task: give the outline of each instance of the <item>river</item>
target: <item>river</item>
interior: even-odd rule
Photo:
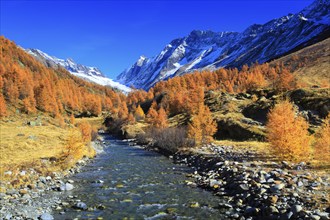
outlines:
[[[187,185],[185,181],[190,179],[186,175],[195,171],[184,165],[174,164],[171,160],[166,157],[154,152],[147,151],[141,148],[129,146],[128,142],[122,141],[109,136],[105,136],[106,146],[103,153],[97,156],[93,162],[82,168],[81,172],[69,178],[74,181],[75,188],[65,194],[74,195],[89,207],[94,207],[102,204],[98,209],[82,211],[71,208],[65,210],[65,214],[59,214],[60,211],[54,211],[54,215],[55,219],[96,219],[101,216],[104,219],[222,219],[225,217],[217,207],[220,202],[220,198],[207,191],[197,188],[193,188]]]

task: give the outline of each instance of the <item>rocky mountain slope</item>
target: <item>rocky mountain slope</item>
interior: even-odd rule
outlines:
[[[216,69],[222,67],[240,67],[245,64],[250,64],[257,61],[261,63],[272,60],[317,42],[330,36],[330,2],[327,0],[317,0],[297,14],[290,14],[270,21],[264,24],[253,24],[244,31],[240,33],[232,32],[192,31],[188,36],[176,39],[166,45],[164,49],[156,56],[152,58],[141,56],[136,63],[119,75],[117,81],[130,87],[132,85],[137,88],[148,89],[158,81],[197,70],[208,69]]]
[[[108,86],[118,89],[124,92],[129,92],[131,89],[126,86],[114,81],[113,80],[106,77],[99,69],[95,67],[91,67],[80,64],[78,64],[72,59],[60,59],[56,57],[52,56],[51,56],[40,50],[36,49],[25,49],[25,51],[32,55],[48,67],[55,67],[59,65],[63,67],[69,71],[72,74],[83,79],[96,83],[101,85]]]

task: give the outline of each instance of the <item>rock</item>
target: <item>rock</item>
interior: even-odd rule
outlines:
[[[309,217],[313,220],[320,220],[322,218],[320,216],[316,215],[312,215]]]
[[[279,183],[281,184],[276,184],[271,187],[270,190],[271,192],[276,193],[278,192],[285,187],[285,184],[283,183]]]
[[[291,219],[292,215],[293,217],[293,212],[292,211],[288,212],[285,216],[286,218],[284,219]]]
[[[41,220],[54,220],[54,217],[48,213],[44,213],[38,218]]]
[[[100,210],[104,210],[106,207],[102,204],[98,204],[96,208]]]
[[[21,171],[19,175],[21,176],[25,176],[26,175],[26,171],[22,170],[24,171]]]
[[[77,202],[73,207],[73,208],[83,210],[87,210],[88,208],[86,204],[82,202]]]
[[[267,178],[267,183],[273,183],[274,181],[274,179],[273,178],[269,178],[268,180]]]
[[[249,189],[249,185],[247,184],[241,184],[239,185],[240,189],[241,189],[245,191],[248,191]]]
[[[259,211],[259,209],[258,208],[250,207],[248,206],[245,211],[244,213],[247,215],[251,216],[252,215],[256,215]]]
[[[166,213],[171,214],[176,214],[174,213],[178,210],[175,208],[171,207],[166,209]]]
[[[232,205],[231,205],[227,203],[219,203],[219,207],[222,208],[230,208],[228,209],[233,208]]]
[[[12,171],[7,171],[3,173],[5,174],[3,175],[8,175],[8,176],[12,175]]]
[[[68,183],[62,185],[61,184],[60,191],[69,191],[73,189],[74,187],[72,184]]]
[[[27,194],[29,192],[25,189],[21,189],[20,191],[19,189],[19,193],[22,195]]]
[[[36,122],[34,121],[29,121],[27,124],[32,127],[36,126]]]
[[[46,177],[42,176],[40,177],[39,178],[40,182],[44,183],[45,185],[47,182]]]
[[[13,195],[18,194],[18,191],[14,189],[7,189],[6,194],[9,195]]]
[[[47,176],[46,179],[47,181],[51,181],[52,179],[52,177],[51,176]]]
[[[70,184],[74,183],[74,181],[70,179],[66,181],[68,182],[66,183],[70,183]]]
[[[36,185],[34,184],[29,184],[27,187],[30,189],[35,189],[36,187]]]
[[[269,208],[269,212],[272,214],[278,214],[279,213],[278,209],[274,206],[270,206]]]
[[[210,187],[214,188],[218,188],[221,184],[221,181],[218,181],[214,179],[210,179],[210,185],[209,183]]]
[[[298,187],[300,187],[304,186],[303,182],[301,181],[300,180],[297,184]]]
[[[263,188],[260,188],[259,194],[261,195],[265,193],[266,191],[267,193],[267,189]]]
[[[117,183],[116,188],[123,188],[125,186],[122,184],[118,184]]]
[[[275,195],[270,197],[270,201],[272,204],[276,204],[277,200],[278,202],[278,197],[279,196]]]
[[[321,220],[329,220],[330,218],[329,216],[330,214],[326,212],[316,211],[316,213],[315,214],[319,216],[320,216]]]
[[[199,208],[200,206],[198,202],[194,202],[196,203],[193,203],[189,206],[192,208]]]
[[[298,213],[303,210],[303,207],[300,205],[295,205],[291,207],[291,211],[295,214],[299,214]]]
[[[67,202],[61,202],[61,205],[65,207],[70,205],[69,204],[68,202]]]
[[[36,140],[39,138],[33,135],[31,135],[27,137],[29,138],[27,139]]]

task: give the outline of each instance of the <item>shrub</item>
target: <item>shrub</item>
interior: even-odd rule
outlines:
[[[328,115],[328,116],[325,120],[323,125],[322,126],[315,135],[316,139],[316,140],[314,144],[314,158],[320,161],[329,162],[330,162],[330,115]]]
[[[311,139],[308,132],[308,124],[303,118],[299,116],[295,116],[295,112],[293,106],[293,104],[288,101],[283,101],[275,106],[268,114],[268,121],[266,125],[267,133],[267,138],[271,145],[276,155],[281,159],[291,160],[295,161],[304,160],[308,159],[310,152],[310,141]]]
[[[184,127],[169,127],[171,128],[167,128],[159,129],[153,128],[146,130],[144,134],[139,134],[137,137],[138,142],[141,144],[150,144],[155,147],[157,147],[164,151],[168,153],[173,153],[177,152],[180,148],[187,147],[191,147],[193,146],[189,140],[187,136],[187,129]]]
[[[154,145],[168,152],[173,153],[177,152],[180,148],[187,147],[188,142],[187,135],[187,130],[184,128],[178,128],[170,127],[172,128],[159,129],[155,132],[154,139]]]
[[[81,122],[78,126],[81,132],[83,141],[86,142],[88,142],[92,140],[92,129],[91,125],[87,122]]]

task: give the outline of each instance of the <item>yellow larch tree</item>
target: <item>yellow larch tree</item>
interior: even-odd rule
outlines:
[[[268,117],[268,121],[266,125],[267,134],[267,138],[273,149],[275,154],[281,159],[296,161],[300,161],[308,159],[310,155],[310,144],[311,138],[308,132],[308,124],[305,119],[300,116],[296,116],[294,109],[293,104],[286,100],[278,104],[269,112]]]
[[[188,137],[195,140],[195,143],[198,145],[208,143],[212,141],[213,139],[212,135],[216,132],[217,128],[215,121],[213,119],[210,111],[209,108],[202,103],[200,103],[198,109],[197,114],[193,115],[191,121],[188,126]]]

